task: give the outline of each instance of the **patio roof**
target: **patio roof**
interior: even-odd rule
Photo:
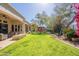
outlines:
[[[1,4],[0,8],[0,12],[1,10],[4,14],[5,13],[11,17],[15,18],[16,19],[25,23],[29,24],[29,22],[27,22],[23,15],[22,15],[12,6],[10,5],[12,4],[4,3],[0,3]]]

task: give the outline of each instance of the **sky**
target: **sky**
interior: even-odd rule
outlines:
[[[24,16],[25,19],[29,22],[31,22],[32,19],[35,19],[35,15],[38,13],[42,13],[40,12],[44,11],[49,15],[50,15],[55,12],[53,10],[55,6],[55,4],[51,4],[39,3],[12,3],[11,5],[16,8],[17,11]]]

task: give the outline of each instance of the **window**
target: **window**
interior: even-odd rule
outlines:
[[[21,27],[21,32],[22,30],[22,25]]]
[[[15,25],[15,30],[17,33],[17,25]]]
[[[12,32],[14,32],[14,25],[12,25]]]
[[[18,25],[18,31],[20,31],[20,25]]]
[[[1,23],[3,21],[1,20],[0,20]]]
[[[6,15],[2,15],[4,16],[2,17],[6,19],[7,18]]]
[[[2,33],[7,34],[8,32],[8,24],[2,24]]]
[[[7,34],[8,32],[8,24],[4,24],[0,23],[0,33]]]
[[[7,21],[3,21],[3,23],[7,23]]]
[[[2,16],[5,17],[5,15]]]

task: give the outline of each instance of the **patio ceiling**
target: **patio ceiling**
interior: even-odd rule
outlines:
[[[6,16],[12,20],[15,20],[21,22],[22,23],[26,23],[23,21],[24,20],[15,15],[9,12],[3,11],[5,10],[0,10],[0,13],[6,15],[8,15]]]

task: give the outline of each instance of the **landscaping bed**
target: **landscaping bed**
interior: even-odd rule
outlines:
[[[59,40],[61,40],[69,44],[74,46],[75,47],[79,48],[79,38],[75,37],[72,37],[71,40],[65,36],[63,35],[59,36],[55,35],[53,36]]]
[[[19,35],[14,35],[12,38],[12,40],[18,40],[24,37],[25,36],[27,35],[25,34],[17,34]]]

